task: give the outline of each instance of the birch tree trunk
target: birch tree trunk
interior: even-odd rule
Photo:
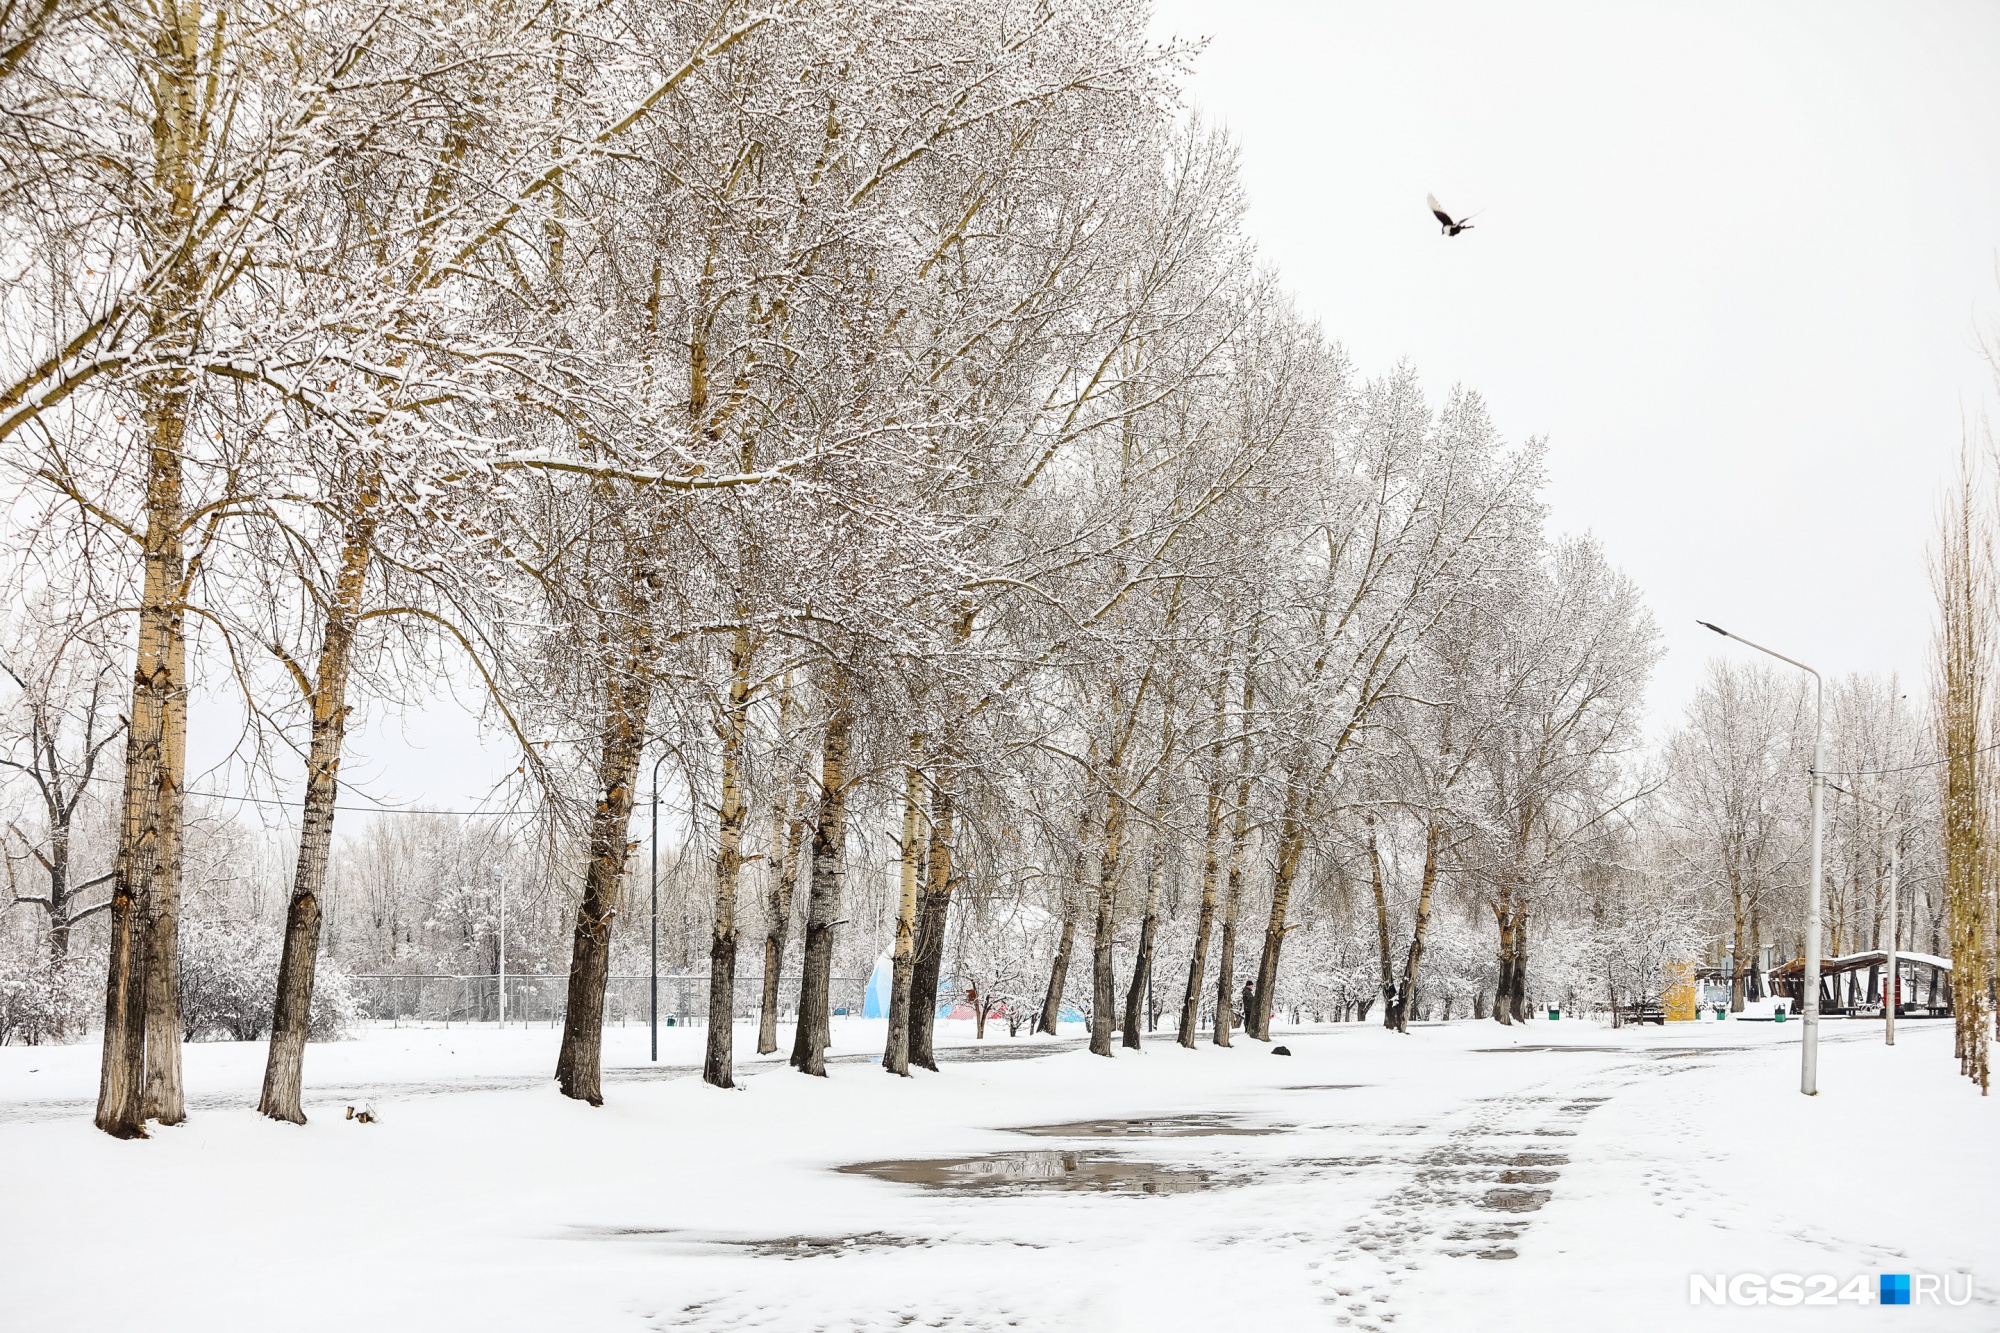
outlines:
[[[643,669],[647,653],[641,648],[607,687],[599,772],[600,796],[591,818],[584,892],[577,910],[564,1027],[555,1076],[563,1095],[601,1106],[601,1051],[604,1001],[609,972],[611,932],[630,850],[629,823],[650,700],[650,675]]]
[[[1394,1002],[1396,1032],[1407,1033],[1409,1018],[1420,982],[1421,970],[1439,865],[1442,826],[1434,817],[1426,826],[1425,858],[1412,936],[1398,993]]]
[[[1077,907],[1074,895],[1066,893],[1062,926],[1042,1009],[1035,1030],[1055,1037],[1075,939]]]
[[[1122,1023],[1122,1043],[1127,1049],[1141,1049],[1140,1025],[1141,1011],[1149,984],[1158,914],[1165,868],[1165,835],[1168,792],[1163,763],[1161,774],[1157,780],[1154,818],[1156,833],[1149,859],[1147,894],[1142,915],[1140,935],[1126,997]]]
[[[1745,1004],[1746,940],[1746,906],[1740,874],[1732,869],[1731,878],[1732,935],[1733,966],[1732,970],[1730,1007],[1733,1014],[1742,1012]]]
[[[797,880],[804,825],[799,796],[793,795],[775,807],[772,834],[776,860],[768,912],[769,920],[765,941],[758,1054],[769,1054],[777,1051],[777,1025],[783,962]]]
[[[265,1074],[258,1110],[272,1119],[305,1124],[301,1101],[304,1049],[308,1037],[322,914],[320,903],[328,867],[348,706],[345,695],[376,526],[380,479],[371,475],[358,490],[358,515],[349,525],[309,698],[312,726],[293,891],[288,905]]]
[[[916,956],[913,972],[910,1048],[910,1062],[935,1072],[937,1068],[933,1047],[935,1023],[950,903],[958,876],[951,846],[956,801],[949,787],[940,783],[934,786],[923,892],[919,905],[915,940]]]
[[[1215,915],[1222,809],[1222,787],[1219,781],[1210,781],[1207,787],[1206,813],[1200,899],[1190,962],[1177,1034],[1177,1044],[1189,1049],[1194,1049],[1209,942]]]
[[[1254,664],[1259,631],[1253,624],[1246,651],[1240,715],[1245,732],[1240,742],[1234,807],[1231,817],[1230,850],[1222,931],[1218,960],[1217,996],[1211,1041],[1218,1047],[1231,1046],[1236,930],[1241,908],[1243,863],[1249,831],[1249,806],[1253,785],[1254,750],[1247,731],[1254,712],[1256,695]]]
[[[170,933],[175,919],[170,905],[163,917],[157,900],[173,898],[170,882],[178,876],[185,744],[185,699],[182,586],[180,417],[161,414],[153,416],[144,565],[132,702],[129,715],[119,839],[109,911],[109,949],[100,1091],[96,1127],[119,1138],[143,1137],[149,1111],[161,1109],[149,1100],[150,977],[163,952],[171,959],[172,939],[153,944],[154,927]],[[161,1038],[178,1050],[177,1026]]]
[[[1269,1029],[1281,952],[1286,935],[1290,893],[1303,854],[1307,833],[1308,801],[1304,788],[1293,784],[1288,790],[1276,863],[1273,869],[1272,902],[1252,995],[1251,1013],[1245,1018],[1245,1032],[1256,1040],[1270,1041]]]
[[[1150,974],[1157,920],[1156,903],[1160,870],[1156,865],[1148,872],[1153,881],[1148,893],[1149,907],[1143,916],[1133,969],[1127,991],[1122,1019],[1122,1044],[1126,1049],[1141,1049],[1141,1011]]]
[[[60,971],[68,960],[70,935],[72,929],[70,875],[70,833],[67,823],[59,824],[52,821],[49,854],[45,867],[49,885],[48,932],[48,956],[51,973]]]
[[[777,1050],[777,1025],[783,963],[797,879],[798,857],[803,835],[803,796],[794,783],[783,783],[771,808],[771,884],[768,902],[757,1053],[770,1054]],[[785,744],[791,733],[794,705],[791,671],[787,670],[780,691],[778,728],[780,745]]]
[[[1503,895],[1491,903],[1500,937],[1497,958],[1497,976],[1492,1017],[1495,1021],[1505,1025],[1512,1025],[1511,1002],[1515,956],[1513,935],[1513,911],[1507,893],[1503,890]]]
[[[1392,1030],[1401,1030],[1397,1006],[1397,989],[1392,956],[1391,932],[1382,863],[1371,816],[1369,816],[1367,846],[1371,872],[1371,882],[1376,914],[1377,935],[1383,1026]]]
[[[1117,769],[1112,770],[1113,784],[1108,788],[1105,827],[1105,843],[1100,862],[1093,931],[1092,1009],[1089,1048],[1094,1055],[1112,1056],[1111,1030],[1116,1007],[1113,943],[1116,894],[1121,865],[1126,817],[1123,798],[1115,786]]]
[[[1092,809],[1087,798],[1078,822],[1078,832],[1070,882],[1064,894],[1062,927],[1041,1012],[1035,1030],[1053,1036],[1057,1035],[1059,1018],[1072,956],[1089,839]]]
[[[192,225],[207,124],[200,112],[201,8],[192,4],[165,10],[154,32],[151,82],[154,206],[147,223],[149,248],[170,266],[147,320],[151,356],[166,366],[138,382],[147,439],[142,583],[119,842],[111,907],[104,1046],[96,1125],[117,1137],[141,1137],[148,1117],[170,1125],[186,1119],[181,1083],[177,944],[186,746],[185,605],[188,588],[184,549],[183,444],[192,394],[189,371],[175,360],[192,353],[202,279],[184,239]]]
[[[1216,1046],[1229,1047],[1231,1043],[1236,932],[1242,898],[1243,862],[1248,833],[1248,806],[1250,779],[1247,766],[1239,783],[1237,808],[1233,817],[1230,858],[1223,923],[1218,960],[1217,997],[1212,1040]]]
[[[721,797],[718,815],[718,845],[710,965],[710,989],[703,1078],[707,1083],[720,1088],[733,1087],[734,986],[739,934],[735,915],[741,871],[741,842],[745,816],[743,769],[746,713],[749,705],[752,647],[748,631],[739,628],[732,639],[730,696],[721,724]]]
[[[1220,1047],[1230,1047],[1233,1024],[1233,974],[1238,908],[1240,901],[1240,874],[1231,873],[1219,949],[1215,1013],[1212,1036],[1213,1044]]]
[[[915,936],[920,862],[923,858],[922,831],[922,772],[918,764],[922,754],[922,735],[913,733],[910,739],[910,759],[906,762],[898,905],[892,953],[892,978],[886,1042],[882,1064],[885,1072],[905,1077],[909,1076],[911,1006],[915,951]]]
[[[171,841],[162,837],[148,897],[150,908],[146,932],[147,957],[144,1034],[146,1056],[145,1115],[167,1126],[184,1122],[186,1115],[182,1078],[178,950],[187,717],[184,617],[177,609],[169,649],[169,672],[177,687],[166,696],[157,806],[158,825],[163,834],[171,830]]]
[[[830,1043],[830,979],[834,931],[840,907],[849,780],[847,769],[853,722],[844,696],[835,700],[823,740],[820,804],[814,832],[811,877],[799,1003],[791,1065],[806,1074],[825,1077],[824,1051]]]
[[[1517,905],[1510,933],[1512,941],[1511,967],[1509,973],[1509,1001],[1514,1022],[1525,1022],[1528,1014],[1525,996],[1525,981],[1527,970],[1527,915],[1525,905]]]

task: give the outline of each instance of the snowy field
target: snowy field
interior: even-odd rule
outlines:
[[[354,1040],[309,1049],[308,1127],[271,1124],[251,1112],[264,1048],[209,1043],[186,1048],[192,1121],[142,1142],[116,1143],[88,1124],[97,1048],[0,1048],[0,1328],[11,1330],[420,1330],[875,1329],[1282,1330],[1344,1327],[1412,1330],[1800,1328],[2000,1330],[2000,1112],[1953,1075],[1948,1024],[1906,1022],[1892,1051],[1872,1023],[1827,1023],[1819,1098],[1796,1095],[1797,1025],[1733,1024],[1615,1030],[1577,1021],[1432,1025],[1400,1038],[1367,1024],[1281,1033],[1290,1060],[1255,1042],[1185,1053],[1164,1040],[1106,1062],[1074,1043],[990,1035],[978,1053],[906,1082],[873,1068],[880,1022],[836,1022],[837,1061],[824,1081],[746,1060],[739,1091],[712,1090],[690,1075],[702,1033],[663,1030],[662,1068],[648,1071],[643,1028],[609,1030],[605,1107],[566,1103],[546,1080],[559,1034],[545,1028],[370,1029]],[[1968,1271],[1983,1285],[1967,1306],[1690,1308],[1690,1273],[1861,1276]],[[365,1097],[381,1115],[371,1126],[342,1119],[343,1105]],[[835,1167],[911,1159],[882,1178]],[[968,1025],[943,1024],[958,1057],[972,1047]]]

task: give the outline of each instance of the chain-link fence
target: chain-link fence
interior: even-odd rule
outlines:
[[[492,975],[405,974],[363,974],[352,977],[360,1019],[396,1023],[495,1022],[499,1017],[499,977]],[[567,1006],[567,974],[509,974],[505,977],[508,1022],[560,1024]],[[660,1019],[663,1025],[703,1025],[708,1021],[710,984],[707,974],[664,974],[657,978]],[[604,1020],[607,1025],[641,1024],[649,1020],[652,978],[645,975],[614,975],[607,979]],[[862,1014],[867,978],[833,978],[829,985],[834,1014]],[[763,977],[737,976],[733,990],[733,1016],[740,1020],[757,1017],[762,1001]],[[800,976],[782,974],[778,990],[781,1020],[795,1017]]]

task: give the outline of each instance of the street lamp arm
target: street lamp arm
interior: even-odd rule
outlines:
[[[1807,672],[1813,676],[1817,684],[1823,684],[1820,672],[1804,663],[1706,621],[1698,620],[1694,622],[1722,636],[1736,641],[1797,668]]]

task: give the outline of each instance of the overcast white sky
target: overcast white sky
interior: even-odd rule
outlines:
[[[1933,508],[1967,420],[1991,402],[1993,377],[1978,348],[1978,329],[2000,327],[2000,4],[1414,3],[1410,0],[1162,0],[1158,30],[1208,39],[1188,92],[1241,141],[1254,235],[1301,301],[1371,374],[1408,357],[1438,393],[1459,382],[1484,394],[1503,433],[1550,439],[1556,526],[1594,532],[1645,591],[1670,649],[1653,688],[1654,725],[1672,725],[1719,641],[1691,623],[1706,618],[1833,672],[1901,670],[1909,684],[1923,680],[1930,612],[1924,562]],[[1449,210],[1480,213],[1473,231],[1447,241],[1424,210],[1431,190]]]
[[[1301,301],[1371,374],[1410,358],[1438,393],[1460,382],[1483,393],[1504,433],[1549,437],[1557,527],[1593,531],[1646,592],[1670,648],[1652,694],[1654,727],[1671,726],[1719,642],[1691,622],[1708,618],[1835,672],[1896,670],[1921,683],[1930,615],[1923,561],[1933,507],[1966,421],[1993,397],[1977,330],[2000,325],[2000,4],[1415,3],[1164,0],[1158,29],[1207,39],[1189,93],[1241,139],[1255,235]],[[345,774],[351,793],[463,808],[512,762],[479,748],[467,718],[446,707],[391,722],[378,715],[356,740]],[[1472,233],[1446,241],[1423,207],[1429,190],[1453,210],[1480,213]]]

